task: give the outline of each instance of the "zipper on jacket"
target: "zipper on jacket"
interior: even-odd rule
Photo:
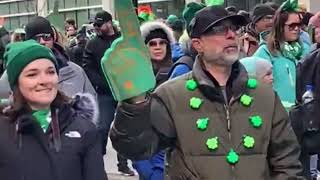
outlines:
[[[228,138],[231,143],[231,137],[232,139],[231,134],[231,124],[230,115],[229,108],[226,104],[224,105],[226,116],[227,124]]]
[[[231,144],[232,144],[232,140],[231,127],[231,123],[230,114],[229,105],[224,104],[225,113],[226,113],[227,124],[228,138]],[[233,165],[231,165],[232,176],[232,180],[236,180],[235,170],[235,166]]]

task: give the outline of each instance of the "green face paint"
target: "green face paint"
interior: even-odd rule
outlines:
[[[207,140],[206,144],[209,150],[212,151],[217,149],[219,145],[218,137],[213,137],[215,138],[211,138]]]

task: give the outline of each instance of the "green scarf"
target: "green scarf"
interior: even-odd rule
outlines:
[[[303,52],[303,48],[299,42],[295,42],[291,43],[285,42],[281,47],[281,52],[283,56],[292,60],[300,60],[301,57]]]
[[[49,110],[37,110],[39,111],[34,111],[33,110],[32,115],[39,124],[41,128],[42,128],[44,132],[46,132],[48,128],[51,121],[51,114]]]

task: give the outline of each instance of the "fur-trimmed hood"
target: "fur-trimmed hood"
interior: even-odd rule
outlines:
[[[150,32],[154,30],[159,29],[163,30],[167,35],[168,39],[170,42],[170,44],[172,44],[176,42],[173,32],[170,27],[168,27],[165,23],[158,21],[149,21],[151,22],[146,22],[141,25],[140,29],[143,40],[145,41],[145,40],[150,33]]]
[[[75,116],[78,118],[91,121],[92,122],[96,125],[97,125],[97,123],[99,115],[99,110],[96,99],[94,96],[88,93],[82,93],[84,94],[79,94],[75,95],[72,105],[72,107],[75,111]]]

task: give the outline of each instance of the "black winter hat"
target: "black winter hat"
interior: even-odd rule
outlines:
[[[230,15],[226,9],[222,6],[209,6],[197,12],[195,16],[191,22],[188,29],[187,28],[190,37],[193,38],[198,38],[202,35],[208,31],[218,23],[225,20],[231,20],[233,24],[237,25],[242,26],[246,25],[246,20],[244,16],[238,15]]]
[[[53,38],[54,34],[54,33],[50,23],[46,18],[40,16],[36,16],[26,25],[25,30],[26,34],[26,38],[27,40],[32,39],[35,35],[40,34],[51,34]]]
[[[167,40],[169,43],[169,39],[166,33],[161,29],[156,29],[152,31],[151,30],[149,34],[145,39],[145,44],[146,44],[151,40],[157,38],[159,38]]]
[[[270,6],[265,4],[259,4],[255,6],[252,12],[252,16],[251,18],[253,23],[255,23],[261,19],[265,16],[269,15],[273,15],[275,14],[275,10]]]
[[[112,19],[112,15],[106,11],[101,11],[99,12],[95,15],[94,22],[93,21],[94,25],[95,25],[99,26],[105,23],[106,22],[111,21]]]

